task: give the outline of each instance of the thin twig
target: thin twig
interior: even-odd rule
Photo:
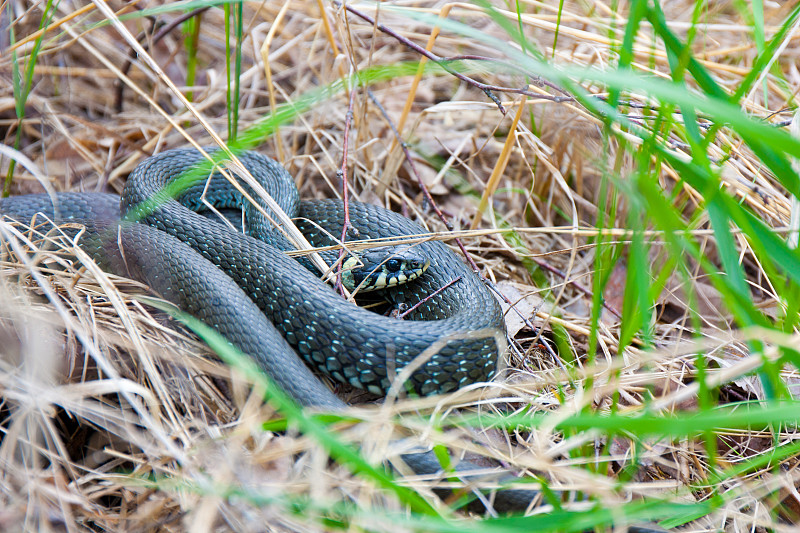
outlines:
[[[469,54],[463,55],[447,56],[442,58],[443,62],[464,61],[480,61],[497,63],[531,78],[534,85],[541,86],[547,86],[565,95],[565,99],[558,99],[558,97],[547,97],[548,100],[553,98],[553,101],[558,103],[568,101],[575,101],[574,97],[562,88],[538,75],[533,74],[523,69],[519,65],[501,59],[484,56]],[[497,92],[512,92],[505,90]]]
[[[334,4],[341,7],[370,24],[399,41],[419,54],[436,63],[446,71],[458,79],[484,92],[488,98],[492,100],[504,116],[507,112],[494,92],[519,94],[555,102],[562,102],[573,99],[570,97],[545,95],[522,88],[505,87],[482,83],[456,71],[449,67],[445,58],[431,52],[402,36],[390,28],[377,22],[371,17],[347,4],[335,0]]]
[[[434,291],[418,302],[413,306],[397,316],[398,319],[402,319],[425,303],[426,302],[452,285],[462,279],[462,276],[459,275],[454,279],[448,282],[444,285]]]
[[[347,252],[344,246],[347,238],[348,230],[352,230],[353,234],[357,237],[359,232],[351,225],[349,213],[349,200],[347,180],[348,142],[350,129],[353,117],[353,112],[356,89],[355,85],[351,90],[350,95],[348,109],[345,119],[342,147],[342,163],[341,168],[337,171],[337,175],[341,181],[342,185],[342,198],[344,210],[344,217],[341,241],[343,245],[340,251],[338,261],[338,266],[336,276],[335,288],[344,296],[344,289],[342,283],[342,271],[343,257]]]
[[[554,267],[543,260],[535,257],[530,257],[539,267],[556,275],[569,284],[570,284],[589,298],[590,300],[593,299],[593,292],[574,279],[568,279],[565,273]],[[601,303],[607,310],[620,319],[622,318],[621,314],[612,306],[604,301]]]

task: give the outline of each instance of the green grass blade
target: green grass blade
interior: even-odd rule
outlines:
[[[599,430],[606,435],[631,435],[638,439],[654,439],[683,438],[699,436],[710,430],[715,432],[739,429],[766,430],[773,426],[785,425],[796,426],[800,421],[800,401],[786,400],[769,402],[742,402],[718,406],[706,411],[681,411],[662,413],[651,413],[644,410],[631,414],[587,412],[580,412],[566,416],[562,413],[530,412],[509,415],[487,414],[463,414],[457,418],[445,419],[446,424],[440,424],[436,428],[443,429],[455,424],[487,429],[494,428],[529,431],[541,428],[552,428],[562,431],[582,432]]]
[[[22,139],[23,123],[25,116],[25,109],[28,97],[32,88],[34,71],[41,48],[42,40],[45,35],[43,31],[35,40],[26,65],[24,84],[23,86],[19,65],[19,60],[16,50],[12,51],[12,77],[13,91],[17,121],[17,127],[15,135],[14,148],[19,151]],[[60,0],[47,0],[40,20],[39,29],[46,27],[50,23]],[[8,198],[12,186],[16,163],[16,159],[11,159],[3,187],[2,196]],[[12,45],[15,40],[13,25],[9,25],[9,35]],[[11,3],[5,5],[9,11],[9,20],[14,20],[10,13]]]
[[[187,87],[193,87],[196,82],[197,60],[199,37],[202,24],[202,19],[203,13],[201,12],[184,23],[183,30],[185,34],[184,45],[187,56],[187,70],[186,83]],[[193,102],[193,89],[189,89],[186,94],[187,101]]]

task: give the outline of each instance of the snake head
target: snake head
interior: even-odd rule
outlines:
[[[378,290],[403,284],[418,278],[430,265],[430,260],[413,249],[407,246],[389,246],[370,249],[348,257],[343,264],[342,282],[347,289],[351,291],[357,289],[361,292]]]

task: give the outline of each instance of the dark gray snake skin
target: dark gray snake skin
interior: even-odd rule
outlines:
[[[181,173],[205,160],[194,149],[171,150],[143,161],[129,177],[121,198],[110,194],[64,193],[57,194],[59,221],[77,221],[87,226],[80,245],[106,270],[141,281],[158,294],[215,329],[240,350],[254,359],[283,390],[304,406],[338,410],[346,405],[315,377],[298,355],[333,378],[378,393],[385,392],[393,375],[437,341],[456,335],[412,375],[409,385],[420,394],[447,392],[468,383],[490,379],[496,370],[498,355],[493,332],[505,331],[499,305],[480,280],[441,242],[420,243],[417,250],[431,259],[431,266],[420,279],[385,291],[391,301],[413,304],[455,279],[459,280],[416,309],[410,322],[383,317],[346,302],[332,288],[283,252],[291,246],[270,230],[269,223],[245,203],[250,236],[236,232],[189,209],[200,209],[202,189],[222,207],[242,205],[239,196],[222,177],[213,176],[208,187],[202,174],[176,198],[189,207],[167,197],[162,190]],[[297,225],[315,247],[334,244],[318,225],[336,235],[344,224],[342,202],[334,200],[300,202],[291,177],[277,162],[259,154],[247,151],[238,157],[289,215],[300,217]],[[350,203],[351,217],[361,239],[426,233],[420,226],[397,214],[373,205]],[[0,199],[0,213],[27,223],[37,212],[53,218],[55,213],[49,196],[39,194]],[[496,494],[492,506],[500,511],[525,509],[538,493],[534,490],[505,490]],[[436,474],[442,469],[433,452],[404,454],[403,460],[419,474]],[[462,460],[455,469],[464,473],[482,467]],[[141,208],[152,198],[163,198],[156,208]],[[485,330],[480,336],[468,335],[477,330]]]
[[[411,375],[409,386],[421,395],[446,392],[472,382],[490,380],[496,369],[498,350],[492,333],[504,329],[500,306],[478,278],[441,242],[420,243],[416,251],[430,258],[431,266],[419,280],[385,292],[390,300],[413,305],[451,281],[459,280],[421,305],[407,321],[381,316],[348,303],[328,285],[282,252],[291,247],[254,208],[246,209],[250,235],[241,234],[184,206],[201,207],[200,197],[206,185],[206,175],[197,176],[196,184],[184,189],[175,200],[167,198],[164,191],[174,179],[205,160],[196,150],[179,148],[144,160],[130,175],[120,200],[111,195],[61,194],[58,198],[60,219],[112,226],[120,210],[123,219],[144,223],[186,243],[234,281],[248,295],[280,333],[271,335],[269,351],[278,354],[279,363],[301,355],[308,363],[338,380],[380,395],[386,392],[394,375],[434,343],[444,341],[444,346]],[[202,293],[208,276],[186,276],[181,270],[206,269],[206,263],[195,260],[197,254],[187,254],[172,269],[162,265],[162,253],[175,245],[131,223],[123,223],[122,237],[131,241],[123,247],[125,260],[139,263],[132,276],[140,279],[142,272],[161,272],[157,280],[146,280],[155,291],[222,332],[233,317],[220,314]],[[300,217],[300,228],[314,246],[335,244],[321,229],[340,235],[344,208],[339,200],[300,202],[292,178],[276,161],[249,151],[238,156],[290,217]],[[423,229],[406,218],[374,205],[351,203],[351,218],[362,239],[425,233]],[[32,195],[0,201],[0,212],[29,219],[36,211],[54,215],[48,196]],[[279,378],[286,391],[303,405],[329,407],[331,402],[308,398],[309,380],[319,381],[307,374]],[[216,175],[205,194],[221,208],[247,204],[223,177]],[[275,367],[261,351],[251,349],[247,352],[274,377],[286,375],[286,371]],[[112,267],[109,261],[110,242],[99,247],[98,259]],[[448,339],[477,330],[486,330],[481,337]],[[152,209],[148,200],[165,196],[165,201]],[[217,286],[220,301],[233,299]],[[225,336],[238,346],[238,333]]]

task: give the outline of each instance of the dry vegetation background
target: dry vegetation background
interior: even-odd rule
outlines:
[[[762,360],[749,352],[719,295],[698,268],[692,282],[700,328],[691,323],[685,278],[668,275],[652,313],[653,351],[640,351],[638,339],[619,353],[619,321],[626,278],[625,230],[629,205],[619,196],[604,243],[621,256],[609,277],[597,330],[597,362],[587,365],[597,247],[594,227],[601,211],[604,175],[621,188],[636,164],[591,114],[574,101],[553,102],[559,91],[492,61],[472,61],[467,75],[481,82],[531,93],[493,92],[508,112],[504,117],[482,91],[440,71],[427,71],[417,86],[410,74],[356,89],[346,162],[352,197],[403,212],[437,232],[446,230],[428,207],[391,128],[402,130],[419,175],[455,228],[518,229],[514,234],[490,231],[463,240],[481,270],[538,330],[508,312],[510,369],[494,384],[443,398],[413,400],[356,411],[362,422],[336,426],[343,441],[355,443],[375,463],[431,437],[449,446],[456,458],[463,451],[498,460],[509,469],[541,474],[553,488],[593,495],[610,508],[649,495],[686,503],[704,501],[711,493],[704,483],[718,465],[732,466],[794,439],[791,427],[775,435],[736,430],[719,436],[717,466],[708,464],[703,440],[645,441],[636,451],[639,468],[618,487],[614,476],[631,463],[631,441],[619,437],[608,443],[591,432],[568,437],[547,425],[534,431],[509,432],[452,427],[439,433],[420,418],[395,416],[420,412],[452,417],[453,408],[491,411],[496,398],[518,398],[512,406],[570,414],[588,406],[636,411],[648,397],[654,412],[696,408],[694,353],[701,349],[719,369],[720,403],[765,397],[759,379],[745,374]],[[402,530],[415,528],[393,517],[401,505],[342,466],[332,465],[319,443],[293,432],[265,433],[260,425],[275,415],[246,377],[232,372],[189,334],[137,299],[146,288],[105,274],[49,238],[3,224],[4,236],[14,234],[21,248],[0,247],[0,390],[4,436],[0,448],[0,530],[305,531],[335,529],[298,503],[305,495],[327,512],[346,500],[365,512],[343,511],[352,529]],[[41,44],[23,124],[16,119],[12,79],[13,49],[23,69],[30,58],[45,3],[0,1],[0,136],[11,147],[21,127],[20,150],[58,191],[120,191],[129,172],[146,156],[195,141],[203,146],[214,143],[208,129],[227,137],[225,22],[219,6],[202,12],[194,86],[186,87],[190,47],[180,25],[154,38],[183,11],[126,19],[120,26],[140,41],[159,70],[131,52],[130,42],[100,9],[105,3],[60,2]],[[242,131],[264,119],[276,105],[302,100],[308,92],[365,68],[421,59],[416,51],[331,2],[286,1],[245,2],[239,126]],[[604,67],[614,62],[628,6],[601,2],[547,2],[521,1],[523,33],[552,63]],[[255,147],[280,160],[295,177],[303,198],[339,196],[336,172],[341,167],[349,91],[327,95]],[[787,527],[800,515],[794,457],[727,480],[725,489],[736,495],[687,529]],[[748,73],[756,52],[751,26],[730,1],[706,2],[693,51],[722,86],[733,87]],[[727,157],[722,178],[730,191],[776,229],[789,225],[790,200],[754,157],[722,129],[709,152]],[[776,64],[789,85],[768,78],[746,100],[748,112],[773,122],[788,121],[799,79],[797,38],[789,39]],[[508,37],[482,9],[471,3],[401,2],[415,13],[441,14],[501,40]],[[498,58],[498,52],[479,40],[444,30],[432,46],[439,57],[473,55]],[[777,315],[779,288],[770,287],[742,238],[738,241],[758,306]],[[634,69],[668,76],[667,56],[644,26],[635,47]],[[432,26],[384,8],[379,22],[424,48]],[[690,29],[694,3],[670,0],[663,5],[670,27],[681,37]],[[765,3],[765,28],[769,37],[795,3]],[[12,194],[43,190],[30,168],[16,167]],[[690,218],[702,207],[700,196],[688,188],[676,188],[674,200]],[[107,4],[118,16],[166,4],[116,1]],[[500,178],[487,211],[481,216],[478,203],[493,173]],[[494,2],[495,7],[516,26],[515,2]],[[653,235],[650,262],[666,265],[666,254]],[[191,94],[193,111],[189,111],[164,80]],[[659,179],[665,189],[674,190],[677,176],[665,167]],[[408,477],[406,482],[425,492],[435,480]],[[629,118],[649,127],[642,111],[631,107]],[[348,4],[374,18],[375,4]],[[708,219],[700,215],[694,226],[702,237]],[[547,347],[575,370],[566,374]],[[532,512],[548,512],[550,504],[538,501]],[[714,260],[714,241],[708,232],[708,256]],[[465,519],[461,527],[480,529],[480,523]],[[519,105],[525,105],[521,120],[512,128]],[[793,371],[788,367],[782,377],[795,384]],[[6,176],[10,159],[3,156],[0,166]]]

